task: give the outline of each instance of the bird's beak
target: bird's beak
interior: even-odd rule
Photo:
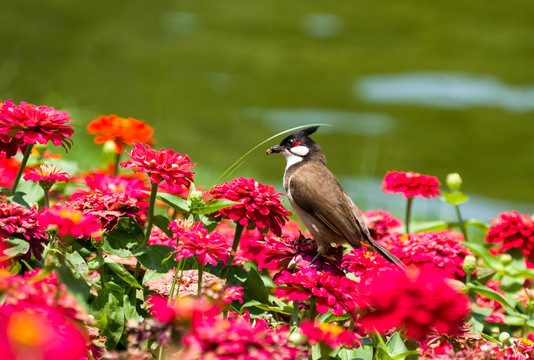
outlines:
[[[267,155],[269,155],[273,153],[280,153],[282,149],[279,145],[275,145],[266,150]]]

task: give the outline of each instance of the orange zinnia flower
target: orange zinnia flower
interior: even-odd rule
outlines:
[[[144,121],[131,118],[122,118],[115,115],[110,115],[108,116],[102,115],[88,124],[87,128],[90,134],[98,134],[94,140],[96,144],[102,144],[108,141],[113,141],[116,145],[115,149],[116,153],[121,153],[124,149],[124,144],[131,145],[135,142],[144,144],[153,142],[152,137],[154,129],[148,125]]]

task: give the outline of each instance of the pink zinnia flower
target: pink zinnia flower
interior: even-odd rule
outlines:
[[[438,272],[416,271],[405,272],[401,271],[388,271],[369,278],[363,285],[361,291],[364,301],[368,304],[369,312],[363,315],[361,322],[362,326],[368,331],[376,330],[383,333],[393,328],[403,326],[408,337],[417,340],[422,340],[430,333],[439,333],[454,334],[458,333],[464,323],[464,319],[469,312],[469,301],[464,295],[459,293],[449,285],[444,274]]]
[[[177,261],[183,258],[188,258],[197,255],[199,262],[203,264],[209,263],[215,266],[217,265],[217,260],[220,260],[223,264],[227,263],[230,257],[231,245],[230,239],[216,232],[208,233],[208,231],[202,227],[202,223],[198,222],[189,228],[183,228],[179,222],[174,221],[169,226],[172,230],[175,238],[179,240],[178,244],[175,251],[177,253],[176,258]]]
[[[492,313],[485,318],[484,320],[488,322],[498,323],[505,324],[505,308],[498,301],[491,299],[485,297],[477,293],[476,298],[476,305],[481,308],[492,309]],[[501,294],[501,295],[505,295],[504,291],[500,290],[501,281],[496,281],[491,279],[487,281],[486,286],[487,287]]]
[[[81,325],[76,323],[58,311],[53,306],[33,305],[19,308],[11,305],[3,305],[1,309],[0,324],[0,347],[2,351],[2,359],[8,360],[33,359],[53,360],[57,359],[74,360],[79,360],[87,357],[88,348],[87,343],[88,338]]]
[[[169,323],[174,322],[186,326],[187,328],[194,327],[205,318],[211,319],[220,314],[221,308],[217,303],[209,301],[202,297],[200,299],[189,297],[185,297],[169,302],[167,297],[156,294],[147,296],[147,303],[149,310],[153,317],[163,323]]]
[[[440,192],[438,187],[441,185],[437,178],[433,176],[424,175],[412,172],[401,172],[394,171],[386,173],[382,184],[382,188],[385,194],[394,193],[402,193],[405,198],[420,197],[428,198],[429,197],[434,198],[441,193]]]
[[[194,173],[190,171],[194,164],[191,164],[189,157],[186,155],[181,155],[171,150],[164,149],[157,151],[151,148],[148,144],[144,146],[138,143],[134,143],[134,146],[129,154],[131,159],[120,163],[120,166],[131,169],[136,172],[147,173],[150,177],[151,183],[158,184],[165,180],[169,186],[178,186],[183,185],[188,187],[193,180]]]
[[[266,322],[257,319],[252,326],[247,318],[231,316],[227,319],[219,318],[205,319],[184,336],[183,341],[184,349],[180,356],[185,359],[206,359],[223,360],[227,359],[244,360],[296,360],[306,358],[303,352],[289,344],[287,329],[275,330],[268,327]]]
[[[243,303],[243,297],[244,295],[243,290],[244,288],[240,286],[231,286],[224,290],[223,297],[222,301],[225,303],[230,303],[234,300],[238,300],[242,305]]]
[[[74,210],[78,210],[85,214],[93,216],[98,219],[102,227],[106,230],[111,230],[117,223],[120,218],[127,216],[141,220],[138,216],[139,209],[136,205],[136,200],[123,193],[118,193],[111,195],[107,195],[97,192],[93,194],[74,194],[67,205]]]
[[[472,253],[462,245],[463,234],[450,230],[443,230],[441,231],[434,231],[415,233],[404,235],[397,233],[392,234],[382,239],[381,244],[387,248],[407,265],[414,264],[418,267],[428,269],[443,270],[452,276],[459,278],[465,276],[463,269],[463,263],[466,256]]]
[[[38,165],[37,167],[28,169],[28,170],[24,176],[24,180],[29,180],[35,182],[39,182],[40,186],[44,189],[49,189],[57,182],[67,182],[69,179],[69,174],[61,171],[63,169],[58,169],[52,165],[46,165]]]
[[[257,182],[253,179],[238,178],[231,181],[216,185],[211,189],[210,194],[213,199],[225,199],[240,203],[223,209],[216,213],[216,216],[222,215],[231,219],[243,226],[248,227],[256,226],[260,229],[269,229],[275,234],[281,236],[281,227],[288,219],[287,215],[292,213],[284,208],[279,198],[282,194],[275,191],[274,187],[265,185]]]
[[[388,235],[395,229],[403,225],[402,221],[397,218],[390,213],[386,211],[382,210],[370,210],[363,213],[362,214],[365,222],[368,228],[372,238],[375,240],[379,240]]]
[[[148,241],[148,245],[161,245],[175,247],[176,245],[176,239],[174,239],[170,237],[159,228],[156,226],[157,227],[153,227],[153,228]]]
[[[398,268],[395,265],[389,262],[382,256],[376,252],[371,252],[364,249],[351,249],[350,252],[343,255],[343,260],[341,267],[349,272],[353,273],[357,277],[364,277],[370,274],[378,274],[385,271]]]
[[[30,250],[26,255],[27,259],[33,253],[36,258],[40,259],[43,248],[43,244],[47,241],[47,236],[41,224],[39,223],[37,209],[36,207],[28,209],[15,203],[0,203],[0,239],[6,239],[13,238],[24,239],[30,243]]]
[[[23,148],[28,144],[36,144],[34,143],[46,144],[50,141],[56,146],[62,145],[67,151],[71,146],[73,142],[69,139],[73,134],[73,127],[66,125],[70,120],[70,116],[65,112],[61,112],[46,106],[38,106],[22,102],[18,105],[14,105],[10,99],[0,106],[0,152],[5,152],[7,157],[15,155],[19,147]]]
[[[486,237],[486,242],[498,244],[501,246],[496,250],[499,254],[515,248],[520,249],[523,254],[531,261],[534,261],[534,219],[532,216],[521,214],[516,211],[506,212],[500,214],[498,219],[491,219],[492,224]]]
[[[334,315],[341,316],[345,311],[353,316],[356,306],[357,292],[358,284],[344,276],[336,276],[327,272],[319,272],[313,268],[302,268],[294,274],[284,270],[275,280],[275,284],[279,286],[273,290],[278,298],[285,299],[292,301],[303,301],[307,300],[313,296],[317,297],[316,308],[319,313],[324,314],[330,309]]]
[[[57,228],[60,239],[67,242],[74,238],[91,237],[92,234],[100,230],[101,228],[99,220],[96,216],[79,211],[67,206],[55,205],[45,210],[39,215],[39,221],[45,228],[50,227]]]
[[[302,334],[308,337],[308,341],[312,344],[322,343],[334,349],[342,345],[347,348],[353,348],[358,347],[361,342],[361,337],[357,334],[331,323],[324,323],[308,321],[303,321],[300,327]]]

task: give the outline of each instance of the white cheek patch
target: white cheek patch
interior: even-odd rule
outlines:
[[[287,162],[286,169],[287,169],[293,165],[298,163],[302,161],[303,159],[303,157],[296,155],[289,151],[284,154]]]
[[[302,157],[308,154],[309,150],[306,146],[302,146],[301,145],[290,148],[289,151],[294,154]]]

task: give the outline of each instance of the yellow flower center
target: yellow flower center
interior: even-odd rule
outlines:
[[[47,339],[47,325],[33,314],[20,312],[12,315],[7,326],[7,336],[14,343],[27,346],[36,346],[44,343]]]

